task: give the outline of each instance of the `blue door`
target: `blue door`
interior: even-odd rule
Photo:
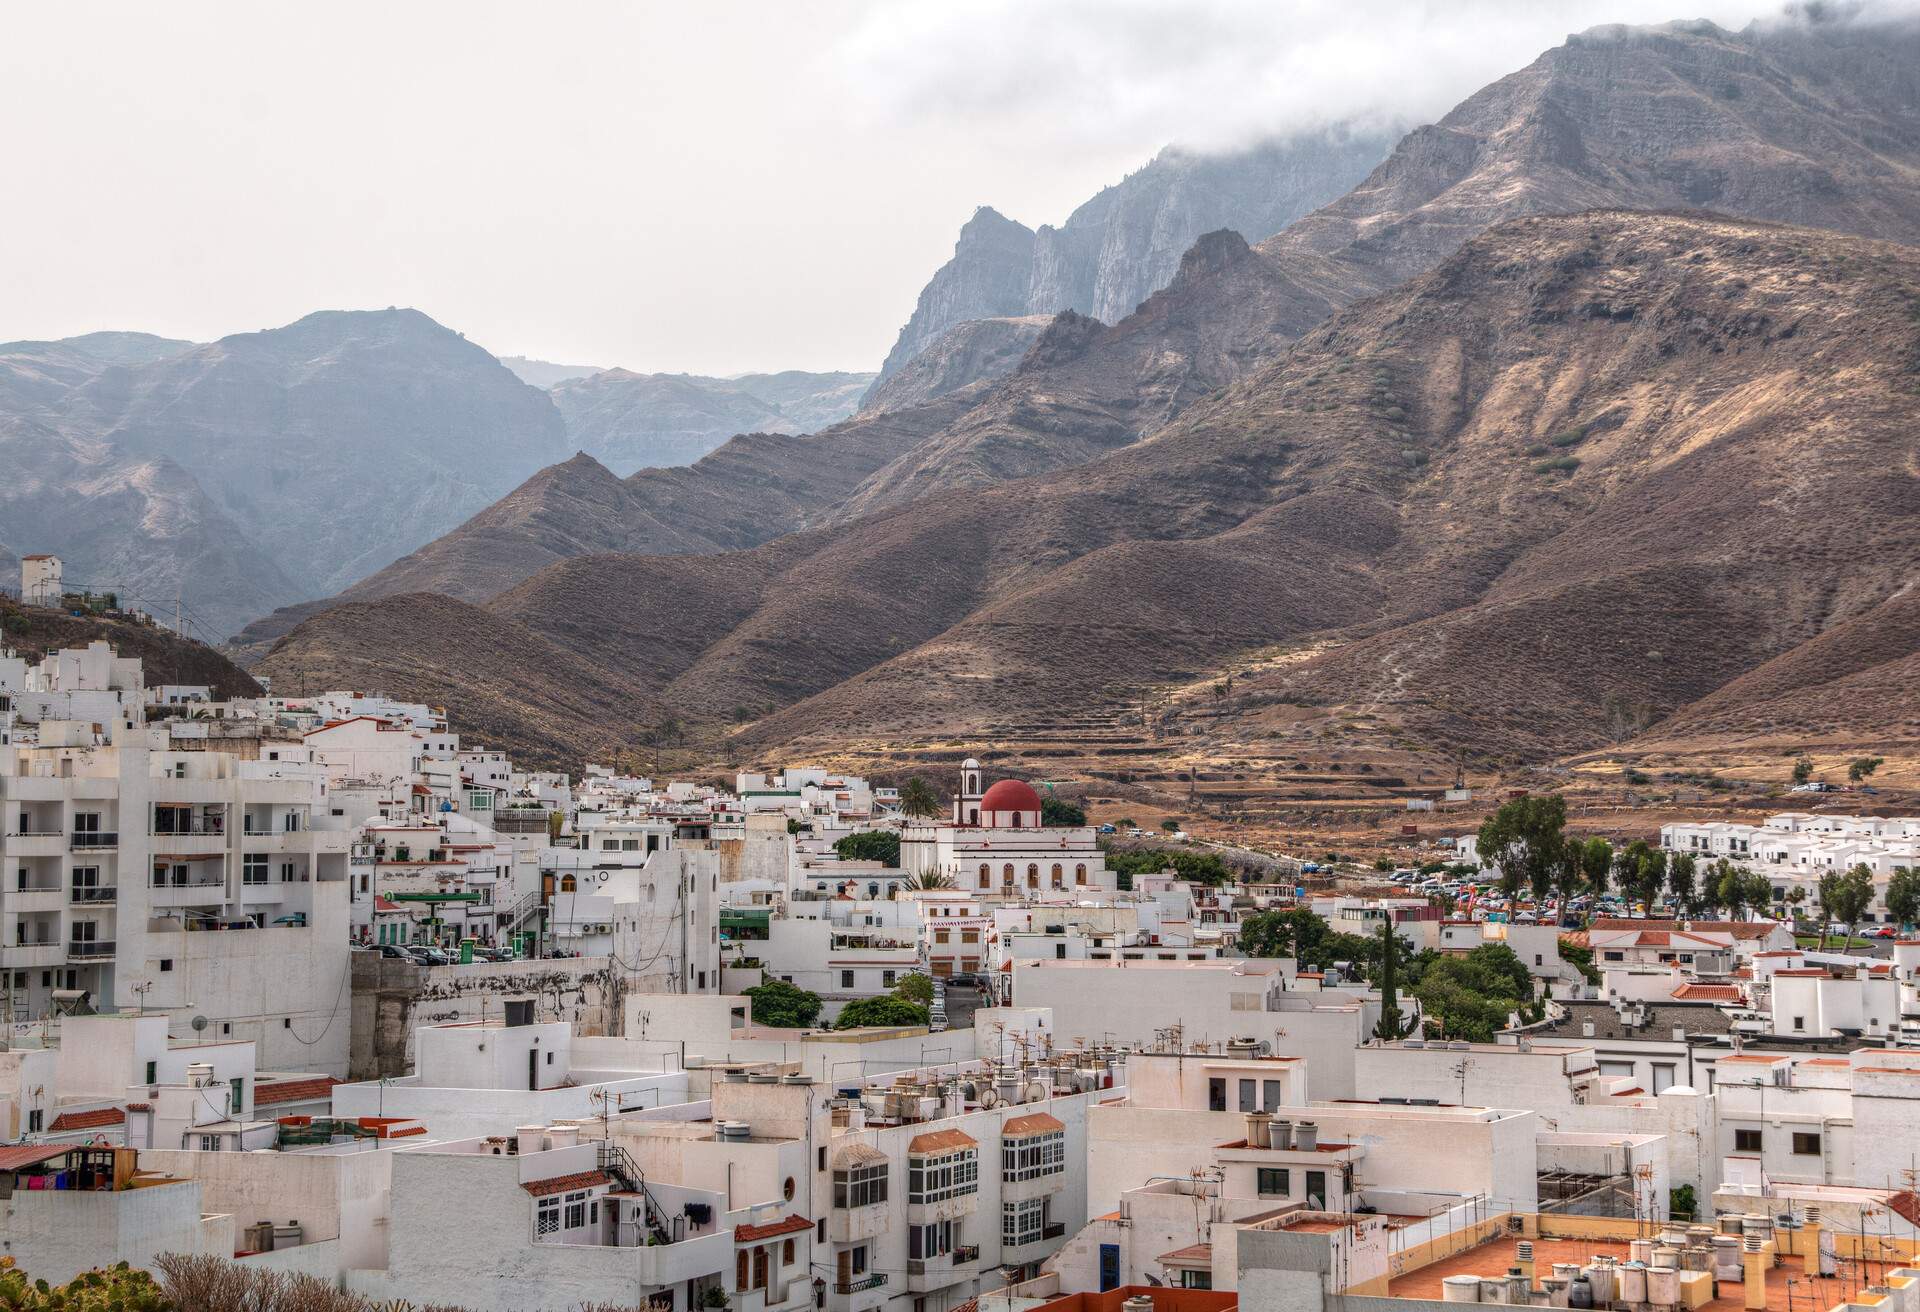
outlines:
[[[1119,1248],[1117,1244],[1100,1244],[1099,1271],[1100,1291],[1104,1292],[1117,1288],[1120,1283],[1120,1265]]]

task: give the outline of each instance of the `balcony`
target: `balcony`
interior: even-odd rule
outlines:
[[[1043,1225],[1042,1238],[1048,1240],[1063,1238],[1066,1233],[1066,1227],[1064,1223],[1054,1222]]]
[[[907,1264],[907,1279],[909,1292],[924,1293],[975,1278],[978,1274],[979,1250],[977,1244],[957,1247],[948,1253],[925,1258],[909,1258]]]
[[[109,831],[92,831],[88,832],[75,832],[70,835],[70,849],[74,851],[96,851],[116,849],[118,845],[118,833]]]
[[[853,1294],[880,1287],[887,1283],[888,1278],[885,1272],[871,1272],[861,1276],[835,1281],[833,1287],[836,1293],[844,1295]]]
[[[93,886],[73,886],[70,890],[70,902],[78,905],[113,903],[117,898],[117,886]]]
[[[65,957],[60,943],[51,941],[17,943],[0,947],[0,960],[9,968],[51,967],[63,964]]]
[[[113,957],[116,947],[114,940],[70,941],[67,945],[67,954],[70,959],[99,959]]]
[[[61,855],[63,850],[62,840],[64,836],[58,829],[9,832],[6,836],[7,855],[25,858]]]

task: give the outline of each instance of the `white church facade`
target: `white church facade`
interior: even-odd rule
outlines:
[[[948,877],[955,889],[985,896],[1047,900],[1114,893],[1118,877],[1108,869],[1092,826],[1048,826],[1043,823],[1043,803],[1038,793],[1025,782],[1005,778],[985,788],[981,764],[971,757],[961,766],[961,786],[947,821],[910,823],[902,830],[901,865],[908,874],[941,873]]]

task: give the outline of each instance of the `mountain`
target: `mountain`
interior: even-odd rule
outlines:
[[[603,371],[601,366],[570,365],[534,359],[522,356],[501,356],[499,361],[522,381],[538,388],[549,389],[561,382],[588,377]]]
[[[1073,467],[809,529],[753,549],[694,557],[596,555],[561,560],[436,630],[414,621],[419,599],[393,596],[353,608],[351,644],[338,611],[310,617],[261,663],[276,679],[317,651],[352,652],[337,672],[363,684],[497,619],[572,653],[592,680],[569,694],[596,708],[641,685],[689,720],[757,719],[738,739],[752,750],[866,741],[950,741],[1118,705],[1266,649],[1311,654],[1237,683],[1231,710],[1261,734],[1356,706],[1437,750],[1535,760],[1612,742],[1623,699],[1662,719],[1888,603],[1920,567],[1920,480],[1909,437],[1920,416],[1920,249],[1825,232],[1693,214],[1596,212],[1512,221],[1476,238],[1406,285],[1340,312],[1278,356],[1139,441]],[[438,687],[453,715],[491,698],[496,668],[461,661]],[[1214,262],[1234,268],[1253,258],[1219,238]],[[604,737],[597,709],[574,727]]]
[[[316,313],[285,327],[199,345],[118,332],[0,348],[0,437],[19,473],[0,494],[0,537],[13,551],[52,550],[68,561],[68,576],[170,606],[177,594],[215,638],[281,604],[335,590],[462,521],[566,451],[562,420],[545,394],[520,382],[485,351],[414,310]]]
[[[909,408],[1010,374],[1053,319],[1049,314],[969,319],[946,330],[888,378],[873,383],[860,401],[860,413],[868,415]]]
[[[1384,157],[1393,137],[1341,128],[1262,143],[1250,148],[1211,155],[1169,147],[1140,169],[1077,208],[1061,226],[1032,230],[984,206],[962,227],[953,258],[933,275],[881,369],[884,384],[950,330],[970,320],[1073,311],[1108,323],[1118,322],[1171,280],[1186,252],[1202,234],[1226,227],[1257,242],[1355,185]],[[874,408],[882,399],[870,393],[863,408]]]
[[[569,442],[624,476],[642,468],[690,464],[738,433],[807,433],[833,425],[850,415],[874,375],[859,373],[808,373],[797,371],[722,379],[680,374],[641,374],[617,368],[555,383],[549,392],[566,425]]]
[[[335,597],[283,607],[246,626],[231,642],[245,661],[255,660],[302,622],[336,605],[403,593],[430,592],[478,602],[505,591],[558,560],[604,552],[699,554],[744,549],[807,526],[833,509],[845,495],[847,478],[861,478],[955,420],[962,403],[949,401],[809,435],[749,434],[735,438],[690,466],[643,469],[623,480],[584,452],[539,472],[463,526],[393,563]]]
[[[902,370],[905,409],[866,412],[830,431],[834,441],[811,448],[805,511],[746,520],[747,546],[804,525],[844,522],[936,493],[963,492],[1069,467],[1154,435],[1196,401],[1268,365],[1329,314],[1431,267],[1471,235],[1512,217],[1610,204],[1669,210],[1708,202],[1758,218],[1799,221],[1902,240],[1920,240],[1920,27],[1803,20],[1730,33],[1708,24],[1598,29],[1572,39],[1465,101],[1438,124],[1415,130],[1353,191],[1250,250],[1234,233],[1204,234],[1167,284],[1116,325],[1069,313],[1034,342],[1012,373],[942,393]],[[421,554],[465,561],[475,576],[509,586],[522,577],[508,561],[543,559],[558,540],[508,546],[516,527],[496,517],[476,518]],[[706,506],[696,481],[654,482],[635,532],[604,539],[673,544],[708,535],[697,527]],[[439,585],[441,575],[405,560],[356,586],[353,596]],[[994,278],[928,288],[972,315],[993,308]],[[1019,247],[1018,233],[997,217],[975,219],[979,245]],[[717,448],[715,469],[749,467],[762,438]],[[255,636],[273,640],[285,632],[284,616]],[[936,395],[924,414],[910,403]]]

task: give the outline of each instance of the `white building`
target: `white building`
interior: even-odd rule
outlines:
[[[278,1068],[344,1071],[346,1058],[348,875],[349,833],[329,811],[325,777],[307,759],[251,760],[212,750],[176,751],[164,730],[144,726],[137,681],[112,732],[96,732],[93,723],[42,721],[35,744],[0,747],[0,805],[7,822],[0,836],[0,991],[17,1019],[45,1016],[58,1001],[85,996],[94,1006],[164,1013],[179,1034],[196,1024],[204,1039],[254,1039],[265,1064]]]

